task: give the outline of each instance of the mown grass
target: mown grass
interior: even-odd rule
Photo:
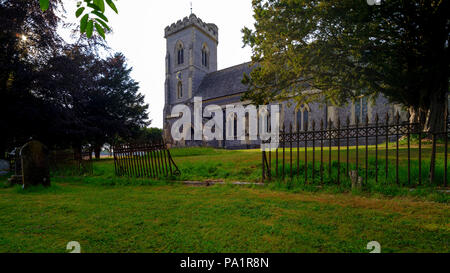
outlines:
[[[216,186],[210,187],[190,187],[178,185],[163,185],[150,182],[145,186],[105,186],[83,182],[55,182],[51,188],[36,188],[24,191],[17,188],[0,189],[0,252],[64,252],[69,241],[80,241],[82,252],[366,252],[367,243],[374,240],[380,242],[383,252],[449,252],[450,226],[448,205],[429,202],[419,202],[401,198],[387,199],[366,198],[349,194],[305,193],[299,194],[275,191],[261,187]]]
[[[368,242],[374,240],[381,243],[382,252],[449,252],[450,232],[450,213],[447,194],[437,191],[435,185],[425,184],[412,189],[412,185],[396,185],[391,178],[396,173],[389,170],[389,181],[380,180],[377,184],[371,177],[362,189],[352,189],[348,180],[343,179],[341,185],[336,185],[337,163],[332,162],[332,175],[321,184],[317,177],[314,184],[309,170],[309,183],[304,183],[303,174],[291,180],[275,179],[265,186],[244,186],[220,185],[209,187],[187,187],[172,180],[188,180],[261,181],[261,152],[257,150],[233,151],[197,148],[170,150],[182,173],[180,177],[154,179],[115,177],[113,160],[94,161],[94,175],[74,176],[62,173],[53,173],[51,188],[33,187],[22,191],[20,186],[0,188],[0,252],[65,252],[66,244],[70,241],[81,242],[82,252],[368,252],[365,248]],[[438,153],[438,165],[442,163],[442,155]],[[312,150],[308,149],[308,158],[312,159]],[[337,152],[332,150],[332,160],[337,156]],[[6,179],[4,175],[0,180],[1,186]],[[316,163],[316,176],[320,166]],[[380,168],[380,178],[385,174]],[[301,148],[300,158],[305,155]],[[369,166],[375,164],[372,158]],[[425,157],[428,152],[426,147],[424,151]],[[404,158],[404,150],[399,153]],[[381,151],[379,159],[383,163]],[[324,173],[329,172],[325,166]]]

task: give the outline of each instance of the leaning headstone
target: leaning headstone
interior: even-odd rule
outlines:
[[[362,186],[362,177],[360,177],[358,176],[358,172],[353,170],[349,172],[349,174],[351,181],[352,185],[352,189],[360,189]]]
[[[8,173],[10,169],[10,165],[8,161],[0,159],[0,175],[4,175]]]
[[[50,175],[49,166],[48,151],[47,147],[38,141],[32,140],[24,145],[20,151],[22,164],[22,174],[23,188],[33,185],[39,185],[50,186]]]

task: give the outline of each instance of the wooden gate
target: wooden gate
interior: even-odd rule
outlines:
[[[165,143],[162,141],[157,143],[135,144],[126,144],[113,146],[115,172],[117,176],[140,177],[156,178],[164,176],[166,177],[170,175],[180,175],[181,173],[173,160],[171,155]]]

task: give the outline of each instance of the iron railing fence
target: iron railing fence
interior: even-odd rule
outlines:
[[[86,174],[93,175],[93,163],[91,153],[89,149],[84,149],[80,152],[77,152],[71,149],[65,150],[51,150],[49,154],[49,161],[50,169],[52,173],[59,173],[67,175],[69,174],[76,175]]]
[[[174,161],[167,146],[163,141],[144,144],[125,144],[113,146],[114,164],[116,176],[140,177],[157,178],[163,176],[176,175],[180,175],[180,171]]]
[[[340,184],[343,178],[350,180],[353,175],[365,182],[373,178],[377,184],[382,177],[385,182],[395,179],[395,183],[412,185],[412,163],[417,164],[416,184],[421,184],[425,181],[424,175],[431,174],[429,180],[443,186],[447,186],[448,160],[448,140],[450,123],[446,121],[447,126],[445,132],[423,132],[418,123],[400,122],[400,117],[397,113],[392,123],[387,113],[383,123],[376,114],[375,123],[369,124],[368,116],[365,117],[365,122],[361,125],[357,119],[352,126],[348,117],[343,127],[339,118],[335,126],[329,119],[327,128],[324,127],[324,121],[320,120],[319,127],[313,120],[311,130],[299,131],[300,125],[294,131],[291,125],[287,131],[283,127],[276,142],[278,149],[262,149],[262,180],[277,178],[291,178],[303,176],[304,183],[317,182],[323,183],[326,176],[333,183]],[[424,152],[423,139],[430,136],[432,149],[431,154],[439,149],[443,157],[441,181],[436,181],[436,159],[425,158]],[[399,157],[400,151],[406,151],[406,159]],[[417,147],[412,148],[412,140],[413,136],[417,141]],[[267,145],[273,140],[262,141],[262,146]],[[411,153],[416,151],[417,159],[412,159]],[[424,162],[429,164],[429,169],[424,171]],[[392,160],[392,151],[396,154]],[[407,175],[400,176],[399,171]]]
[[[49,168],[52,174],[59,173],[64,173],[64,175],[70,174],[74,175],[87,174],[93,174],[93,164],[88,150],[83,150],[80,154],[71,149],[63,150],[58,150],[54,149],[49,151],[48,158]],[[7,158],[10,163],[10,172],[16,175],[22,175],[22,157],[20,153],[22,146],[13,149],[13,151],[9,153]]]

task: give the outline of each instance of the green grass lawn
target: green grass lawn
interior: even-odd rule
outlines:
[[[164,179],[156,180],[115,177],[113,160],[95,161],[93,175],[74,177],[58,173],[53,173],[51,189],[33,188],[23,191],[18,187],[0,187],[0,252],[65,252],[66,244],[70,241],[81,242],[82,252],[369,252],[365,249],[368,242],[376,240],[381,243],[382,252],[449,252],[450,234],[450,215],[448,194],[437,192],[435,187],[425,185],[412,191],[409,187],[381,183],[377,185],[372,184],[362,191],[356,191],[344,185],[305,185],[301,180],[287,181],[275,180],[264,186],[243,186],[221,185],[209,187],[190,187]],[[233,151],[194,148],[190,149],[171,149],[175,160],[183,175],[170,179],[187,180],[261,181],[261,152],[257,150]],[[4,182],[7,177],[0,177],[0,182]],[[437,158],[442,162],[442,154]]]
[[[238,150],[234,151],[209,148],[182,148],[180,149],[171,149],[171,153],[182,173],[178,180],[208,180],[241,181],[260,182],[262,176],[261,151],[257,149],[251,150]],[[444,150],[443,145],[438,145],[437,155],[436,184],[442,184],[444,166]],[[389,168],[388,184],[395,182],[395,167],[396,159],[395,144],[390,144],[388,156]],[[431,150],[430,145],[423,146],[422,153],[422,181],[426,184],[428,179],[429,161]],[[418,149],[415,144],[411,149],[411,184],[415,184],[418,179]],[[400,180],[407,180],[407,150],[405,146],[401,146],[399,152]],[[385,144],[381,144],[378,149],[379,180],[384,180],[386,156]],[[300,161],[300,171],[303,171],[305,152],[304,148],[300,148],[299,153],[294,147],[292,155],[294,174],[297,170],[297,154]],[[114,167],[109,161],[103,161],[97,168],[97,173],[103,175],[113,175]],[[365,171],[365,147],[359,147],[359,166],[362,177]],[[369,171],[375,167],[375,146],[369,146]],[[349,153],[350,169],[355,168],[356,154],[356,147],[350,147]],[[341,174],[345,175],[346,148],[342,148],[340,152],[340,158],[342,170]],[[324,148],[323,156],[325,175],[327,171],[329,158],[329,148]],[[316,148],[315,153],[316,173],[320,170],[320,150]],[[337,147],[332,147],[332,164],[337,165],[338,154]],[[290,154],[289,149],[285,149],[286,172],[289,172]],[[308,147],[308,164],[312,166],[313,149]],[[281,147],[278,152],[279,158],[279,170],[281,174],[282,151]],[[275,174],[275,152],[272,152],[272,170]],[[335,175],[328,180],[336,180]],[[371,177],[375,176],[371,170]]]
[[[400,185],[396,185],[396,173],[395,168],[396,154],[391,143],[389,154],[389,165],[388,180],[385,179],[385,154],[384,145],[380,145],[378,154],[379,180],[375,182],[375,146],[369,146],[369,165],[368,174],[369,180],[362,189],[363,193],[381,194],[385,196],[418,196],[430,201],[446,202],[450,201],[449,194],[441,193],[436,190],[437,186],[441,186],[444,172],[443,147],[438,145],[436,176],[436,181],[432,185],[428,180],[429,161],[430,149],[429,145],[423,147],[422,178],[422,185],[418,187],[418,151],[416,146],[411,149],[411,183],[407,184],[407,150],[403,145],[399,152],[399,166]],[[239,150],[235,151],[207,148],[185,148],[183,149],[171,149],[171,153],[181,172],[181,176],[171,177],[170,180],[187,181],[226,181],[261,182],[262,174],[261,152],[259,149],[253,150]],[[328,177],[328,148],[324,152],[324,184],[320,184],[320,151],[316,150],[315,181],[312,180],[312,148],[308,148],[308,185],[304,180],[304,147],[299,150],[300,166],[300,175],[292,180],[288,179],[274,179],[267,183],[270,188],[279,190],[298,191],[315,191],[320,190],[330,192],[351,192],[351,183],[346,176],[346,164],[341,161],[341,186],[336,186],[337,168],[337,148],[332,148],[332,175]],[[148,179],[136,179],[125,177],[115,177],[114,172],[114,165],[112,160],[96,161],[94,168],[94,176],[79,178],[64,178],[73,181],[85,181],[105,185],[147,184]],[[365,147],[359,147],[359,160],[360,176],[365,177]],[[356,149],[351,146],[350,153],[350,170],[355,170]],[[293,173],[297,174],[297,150],[293,149]],[[286,151],[286,177],[290,172],[289,160],[290,153]],[[275,153],[272,157],[272,170],[275,174]],[[341,150],[341,160],[346,160],[346,150]],[[283,170],[279,165],[279,174]],[[278,154],[281,158],[281,149]]]
[[[83,182],[57,182],[49,189],[38,188],[23,192],[18,188],[0,189],[0,252],[64,252],[68,241],[79,241],[83,252],[368,252],[365,248],[368,242],[375,240],[381,243],[382,252],[449,252],[450,234],[450,211],[447,204],[415,201],[406,198],[382,199],[367,198],[350,194],[300,193],[279,192],[259,187],[218,186],[208,187],[191,187],[178,185],[114,186],[91,185]]]

